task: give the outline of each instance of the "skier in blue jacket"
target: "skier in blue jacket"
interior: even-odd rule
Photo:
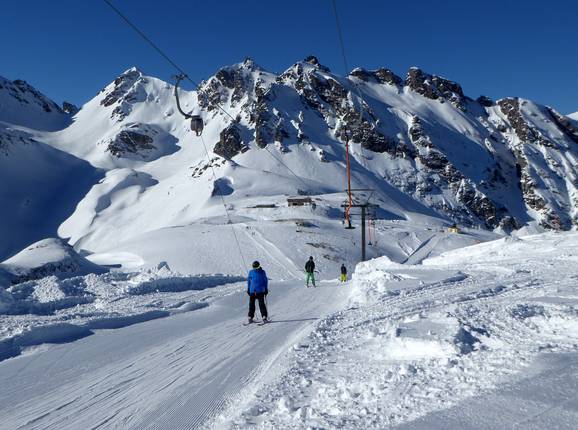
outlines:
[[[253,269],[249,272],[247,286],[247,294],[250,296],[248,319],[249,324],[253,322],[255,311],[255,301],[259,300],[259,307],[263,322],[267,322],[268,315],[265,301],[265,297],[268,293],[268,281],[266,273],[261,267],[259,262],[255,261],[252,265]]]

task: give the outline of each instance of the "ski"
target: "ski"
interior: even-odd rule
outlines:
[[[261,321],[255,321],[255,320],[251,322],[245,322],[244,321],[243,326],[247,326],[255,324],[261,324]]]

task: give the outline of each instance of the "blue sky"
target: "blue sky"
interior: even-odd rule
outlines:
[[[483,94],[491,97],[520,96],[553,106],[564,113],[578,111],[578,0],[527,1],[503,0],[449,0],[443,1],[337,0],[350,68],[361,66],[368,69],[385,66],[404,77],[409,66],[418,66],[427,71],[459,82],[471,98]],[[339,75],[344,73],[330,0],[239,0],[235,1],[149,0],[114,0],[112,1],[197,81],[210,77],[219,67],[241,61],[248,56],[270,71],[280,72],[312,53]],[[58,102],[66,100],[80,105],[88,100],[124,70],[135,65],[150,75],[169,81],[175,71],[146,44],[100,0],[21,0],[2,2],[0,9],[0,39],[2,43],[0,62],[0,75],[10,79],[24,79]]]

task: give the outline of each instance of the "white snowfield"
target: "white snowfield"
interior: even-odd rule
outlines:
[[[0,427],[10,429],[170,429],[225,428],[301,429],[305,428],[504,429],[528,428],[575,429],[578,421],[578,299],[577,278],[578,233],[549,233],[535,236],[511,237],[443,253],[418,265],[395,263],[384,257],[358,265],[352,281],[344,285],[328,280],[308,289],[299,281],[271,282],[269,299],[272,324],[242,326],[248,308],[244,284],[208,285],[200,290],[175,288],[175,279],[167,281],[163,292],[159,279],[171,276],[166,266],[148,274],[150,282],[124,275],[126,280],[108,278],[111,283],[144,289],[136,296],[118,294],[117,299],[125,304],[138,297],[144,307],[164,306],[180,310],[162,318],[113,329],[114,325],[92,325],[93,334],[72,342],[30,347],[22,346],[22,355],[0,361]]]
[[[209,305],[201,309],[116,330],[105,330],[76,342],[31,351],[26,355],[0,363],[0,404],[3,428],[20,428],[35,429],[48,428],[71,429],[91,428],[174,429],[197,428],[225,410],[242,404],[270,378],[274,377],[271,366],[295,342],[328,314],[342,307],[347,293],[347,287],[326,281],[316,288],[305,289],[301,284],[289,283],[271,284],[269,302],[272,323],[264,326],[242,326],[247,310],[247,299],[244,291],[217,291],[207,296],[200,292],[197,300],[204,299]]]

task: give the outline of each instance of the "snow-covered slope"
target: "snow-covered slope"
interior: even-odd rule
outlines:
[[[573,119],[577,121],[578,121],[578,112],[577,112],[567,115],[568,117]]]
[[[41,130],[57,130],[63,128],[70,123],[70,115],[65,112],[54,102],[26,82],[21,80],[17,80],[11,81],[0,76],[0,121]]]
[[[576,426],[578,314],[574,266],[578,249],[578,236],[574,231],[495,241],[447,253],[425,265],[401,265],[383,257],[358,265],[352,282],[341,284],[325,279],[315,288],[305,288],[301,281],[271,282],[268,299],[272,324],[242,327],[246,312],[246,284],[219,285],[228,277],[177,277],[166,268],[139,274],[111,273],[61,281],[51,278],[16,285],[0,293],[0,395],[2,422],[5,428],[45,428],[74,429],[95,427],[137,429],[208,428],[212,429],[395,428],[415,429],[514,428],[525,427],[573,430]],[[43,342],[55,344],[34,347]]]
[[[78,111],[69,127],[54,131],[18,129],[12,133],[28,133],[29,138],[87,162],[105,175],[97,184],[87,172],[77,175],[93,186],[73,199],[77,208],[66,220],[59,218],[58,234],[79,249],[95,253],[99,262],[122,251],[132,261],[155,265],[163,258],[156,255],[154,242],[166,243],[163,237],[178,228],[189,241],[192,255],[204,255],[204,244],[197,241],[199,231],[215,231],[230,223],[239,237],[257,225],[263,226],[264,238],[283,255],[292,254],[293,243],[305,241],[296,231],[277,236],[273,227],[287,220],[314,217],[331,239],[312,241],[343,250],[334,254],[357,260],[356,239],[350,231],[344,246],[331,232],[339,228],[344,198],[345,178],[345,139],[351,142],[353,188],[374,189],[370,199],[382,207],[375,217],[419,227],[422,238],[430,228],[440,229],[455,221],[462,226],[509,231],[533,222],[554,229],[571,229],[577,215],[575,162],[577,155],[578,130],[572,121],[549,108],[513,97],[495,102],[484,97],[474,100],[466,96],[459,84],[412,67],[404,80],[386,68],[370,71],[357,68],[344,78],[332,73],[311,56],[277,75],[264,70],[251,60],[223,68],[194,91],[180,91],[184,110],[202,116],[206,126],[202,136],[196,136],[174,107],[173,86],[133,68],[125,71]],[[314,196],[319,212],[287,207],[287,197],[304,194]],[[379,240],[374,255],[398,252],[387,247]],[[225,262],[224,272],[235,273],[240,263]],[[236,247],[230,225],[224,246]],[[316,249],[307,249],[292,262],[297,263]],[[317,252],[333,268],[329,254]],[[225,216],[219,189],[229,210]],[[254,208],[262,204],[275,205],[268,210]],[[408,253],[412,252],[423,243],[418,241]]]
[[[73,212],[75,207],[102,175],[86,162],[31,137],[31,131],[27,131],[0,123],[0,206],[2,210],[0,216],[0,261],[16,253],[26,246],[41,239],[57,235],[57,229]]]

